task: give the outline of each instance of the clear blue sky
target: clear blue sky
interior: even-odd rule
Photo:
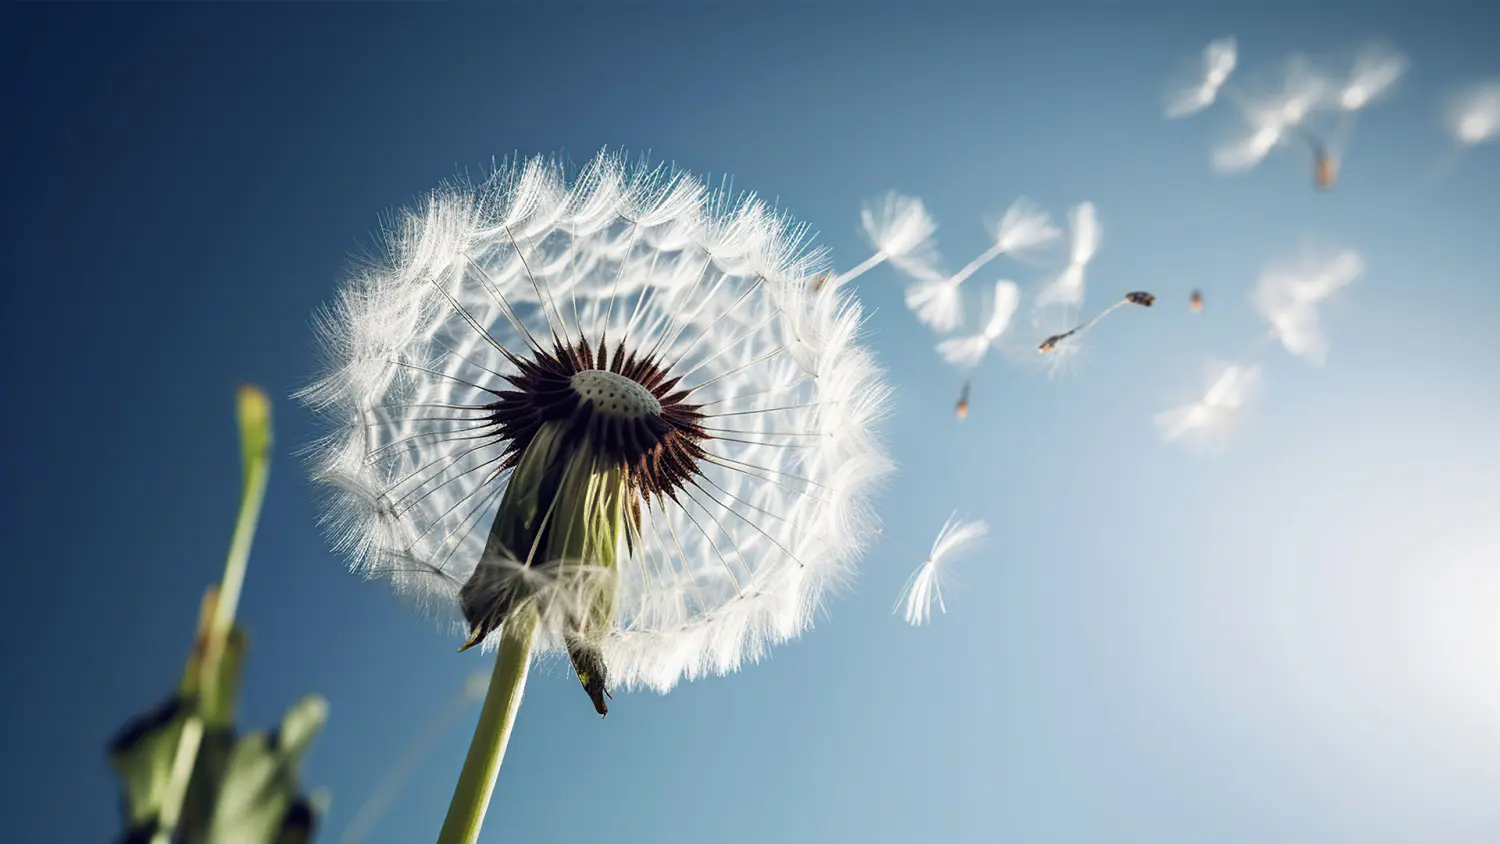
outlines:
[[[388,209],[493,156],[563,151],[582,161],[604,144],[735,177],[811,222],[844,267],[867,255],[857,231],[859,202],[892,187],[926,199],[951,265],[986,247],[981,220],[1024,192],[1058,213],[1084,199],[1097,203],[1105,242],[1091,273],[1091,305],[1127,288],[1157,291],[1159,308],[1112,317],[1081,373],[1056,382],[992,358],[977,377],[970,420],[958,427],[950,412],[959,383],[900,300],[900,283],[887,267],[858,282],[900,401],[887,431],[903,470],[880,502],[893,535],[924,545],[955,506],[992,523],[991,544],[962,563],[946,617],[912,631],[889,612],[912,561],[885,545],[813,633],[741,674],[617,699],[608,720],[596,718],[561,665],[533,675],[484,840],[649,842],[976,841],[1059,842],[1500,841],[1500,271],[1500,147],[1478,148],[1437,185],[1426,175],[1449,148],[1437,115],[1451,87],[1499,73],[1497,13],[1477,3],[1317,9],[1314,5],[989,7],[609,6],[608,11],[517,2],[499,7],[304,5],[12,5],[0,12],[5,360],[4,652],[5,839],[32,842],[104,841],[117,828],[116,791],[102,748],[121,721],[166,693],[181,667],[201,592],[220,569],[238,493],[233,387],[249,379],[277,396],[278,457],[240,614],[252,633],[244,721],[265,726],[305,691],[327,695],[332,713],[305,777],[334,791],[330,842],[408,739],[483,659],[408,612],[382,587],[347,575],[316,529],[309,482],[291,451],[313,434],[309,416],[285,398],[316,370],[309,320]],[[1244,177],[1214,175],[1207,155],[1233,117],[1220,109],[1183,123],[1159,118],[1161,88],[1180,61],[1220,34],[1236,34],[1245,67],[1266,66],[1296,50],[1327,55],[1385,35],[1412,57],[1410,76],[1361,120],[1337,191],[1315,195],[1303,167],[1282,154]],[[1266,392],[1227,454],[1207,460],[1157,442],[1150,415],[1193,394],[1204,358],[1232,356],[1262,330],[1246,299],[1258,268],[1311,238],[1361,250],[1368,273],[1324,311],[1333,353],[1322,370],[1275,351],[1264,356]],[[373,842],[431,841],[454,783],[473,714],[441,744]],[[1194,318],[1182,303],[1199,286],[1210,307]]]

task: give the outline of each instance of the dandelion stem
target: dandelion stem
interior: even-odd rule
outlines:
[[[213,602],[212,612],[205,630],[198,663],[184,679],[184,686],[197,685],[198,702],[183,725],[158,814],[156,831],[151,840],[152,844],[167,844],[174,839],[205,728],[204,713],[224,711],[225,702],[219,700],[218,668],[234,623],[251,547],[267,485],[272,434],[269,401],[264,392],[255,387],[243,386],[238,393],[238,412],[241,435],[243,470],[242,499],[222,577]]]
[[[482,709],[445,821],[438,839],[438,844],[476,844],[522,698],[529,669],[532,643],[537,617],[530,611],[516,614],[506,622],[492,676]]]

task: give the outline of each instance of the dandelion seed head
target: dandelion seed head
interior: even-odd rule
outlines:
[[[395,591],[454,626],[473,625],[467,607],[500,605],[537,614],[542,652],[577,655],[583,638],[607,667],[611,684],[665,691],[683,679],[732,671],[806,628],[830,589],[846,581],[878,523],[867,498],[891,466],[874,428],[890,398],[872,355],[860,345],[860,306],[840,289],[814,290],[813,279],[828,270],[824,254],[806,247],[805,232],[752,197],[711,190],[691,174],[636,164],[604,152],[573,176],[556,160],[536,158],[506,164],[478,183],[455,181],[389,220],[382,257],[356,269],[319,319],[325,375],[300,393],[330,429],[311,449],[315,476],[327,496],[322,523],[355,572],[389,581]],[[524,455],[550,437],[569,444],[543,472],[614,472],[623,529],[613,566],[492,542],[502,499],[538,487]],[[920,206],[895,201],[875,229],[884,247],[915,249],[931,233]]]

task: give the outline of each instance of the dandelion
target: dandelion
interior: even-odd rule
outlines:
[[[966,381],[961,389],[959,397],[955,407],[955,414],[958,421],[963,421],[968,416],[969,404],[970,382]]]
[[[1304,126],[1314,153],[1314,185],[1318,190],[1329,191],[1337,180],[1338,162],[1349,145],[1356,114],[1385,94],[1404,74],[1407,64],[1405,56],[1386,45],[1378,42],[1363,46],[1356,55],[1350,73],[1338,85],[1330,85],[1332,104],[1341,114],[1340,122],[1330,141],[1326,143]]]
[[[1323,143],[1305,125],[1308,115],[1327,98],[1330,82],[1303,59],[1295,57],[1284,65],[1276,92],[1264,95],[1240,95],[1238,99],[1241,112],[1248,125],[1249,132],[1238,140],[1215,150],[1212,157],[1215,168],[1223,172],[1237,172],[1251,169],[1260,163],[1271,151],[1294,133],[1311,145],[1315,157],[1326,154]]]
[[[921,256],[932,250],[931,238],[936,229],[936,224],[927,212],[921,199],[900,194],[893,191],[886,194],[879,206],[868,203],[861,209],[861,227],[866,238],[876,251],[868,258],[843,274],[824,274],[821,281],[815,281],[815,288],[821,290],[824,285],[831,282],[834,287],[843,285],[888,260],[896,261],[911,256]]]
[[[930,620],[934,601],[940,612],[946,613],[941,588],[949,559],[971,549],[988,535],[988,525],[982,521],[959,520],[955,512],[945,524],[935,540],[930,553],[908,579],[897,600],[895,611],[901,611],[904,603],[904,618],[912,626],[921,626]]]
[[[1100,229],[1095,206],[1090,202],[1083,202],[1070,211],[1069,218],[1070,235],[1068,264],[1060,274],[1037,294],[1035,301],[1038,308],[1059,305],[1072,308],[1081,305],[1085,296],[1085,270],[1092,261],[1098,249],[1100,241]]]
[[[872,427],[887,406],[888,392],[869,352],[856,342],[862,318],[858,303],[836,291],[810,292],[822,255],[804,251],[803,230],[775,217],[757,199],[712,193],[688,174],[628,166],[618,156],[602,153],[570,182],[558,163],[536,158],[505,166],[480,185],[460,183],[437,190],[418,208],[401,214],[386,237],[387,256],[354,275],[322,322],[330,372],[302,395],[337,426],[315,449],[316,478],[330,490],[325,522],[355,571],[377,578],[469,632],[465,644],[499,648],[492,680],[440,842],[473,842],[483,819],[533,653],[566,653],[591,704],[603,716],[611,688],[669,690],[680,680],[733,671],[805,629],[826,592],[847,576],[878,527],[868,504],[870,488],[890,467]]]
[[[1191,310],[1196,313],[1201,311],[1204,305],[1204,299],[1201,291],[1194,289],[1191,294],[1189,301],[1189,305]]]
[[[909,261],[902,264],[903,268],[917,279],[917,283],[908,287],[906,293],[906,304],[923,323],[940,332],[955,330],[962,322],[961,302],[958,291],[961,284],[981,268],[1003,254],[1024,258],[1035,250],[1056,240],[1062,233],[1051,224],[1050,216],[1024,196],[1013,202],[994,229],[994,244],[951,276],[944,276],[933,269],[930,264]]]
[[[1049,378],[1056,378],[1070,374],[1081,368],[1091,348],[1080,335],[1063,336],[1077,327],[1073,317],[1061,308],[1034,309],[1028,326],[1029,348],[1035,348],[1038,353],[1025,355],[1017,360],[1024,366],[1041,367]]]
[[[1450,130],[1460,145],[1466,147],[1493,140],[1500,131],[1500,79],[1483,82],[1460,93],[1451,104],[1447,123]]]
[[[1261,379],[1260,367],[1229,364],[1221,367],[1201,399],[1190,404],[1170,409],[1159,414],[1153,420],[1163,440],[1168,443],[1181,441],[1200,448],[1219,444],[1239,412],[1259,390]]]
[[[1063,341],[1084,333],[1117,309],[1127,304],[1133,304],[1144,307],[1152,307],[1156,298],[1153,294],[1143,291],[1129,292],[1121,299],[1088,321],[1069,330],[1049,336],[1039,344],[1038,351],[1042,354],[1049,354],[1055,351]]]
[[[1262,273],[1252,293],[1252,301],[1256,309],[1270,324],[1273,336],[1289,353],[1320,365],[1326,357],[1327,344],[1321,332],[1318,310],[1319,305],[1339,290],[1351,284],[1363,271],[1363,260],[1355,250],[1342,250],[1329,257],[1308,256],[1289,266],[1272,266]]]
[[[982,330],[978,334],[944,340],[937,345],[937,351],[949,364],[961,368],[974,368],[980,363],[988,350],[1006,331],[1019,304],[1020,294],[1018,286],[1012,281],[998,281],[996,285],[990,316]]]
[[[1166,118],[1178,118],[1192,115],[1212,105],[1216,100],[1221,88],[1225,85],[1237,64],[1237,42],[1232,36],[1214,40],[1202,52],[1200,64],[1190,84],[1175,86],[1168,96],[1165,111]]]

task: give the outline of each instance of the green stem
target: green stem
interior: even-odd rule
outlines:
[[[157,829],[150,844],[169,844],[175,835],[204,732],[204,713],[222,711],[225,702],[218,699],[218,667],[233,626],[253,540],[268,480],[271,439],[270,406],[265,394],[257,388],[246,386],[239,391],[238,404],[244,474],[240,509],[206,635],[202,657],[199,667],[198,700],[182,727],[158,814]]]
[[[537,620],[534,612],[516,613],[506,622],[487,695],[437,844],[476,844],[521,700],[529,670],[532,642]]]

